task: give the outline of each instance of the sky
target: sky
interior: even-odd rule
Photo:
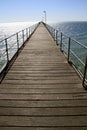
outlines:
[[[70,21],[87,21],[87,0],[0,0],[0,23],[21,22],[38,22],[44,20],[45,15],[43,11],[45,10],[46,12],[47,18],[47,22],[53,22]]]

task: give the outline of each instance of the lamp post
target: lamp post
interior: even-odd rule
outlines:
[[[42,11],[44,12],[45,20],[45,24],[47,22],[46,13],[46,11]]]

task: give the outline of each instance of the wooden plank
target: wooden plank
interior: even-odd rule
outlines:
[[[37,77],[33,76],[35,77],[31,76],[22,76],[24,77],[18,76],[20,77],[15,76],[13,77],[6,77],[5,79],[6,81],[10,80],[14,81],[14,80],[18,81],[16,80],[25,80],[25,82],[28,80],[40,80],[38,81],[42,80],[61,80],[61,76],[55,76],[57,77],[53,76],[46,76],[48,77],[42,76],[37,76],[39,77],[35,76]],[[67,80],[71,81],[69,80],[73,81],[71,80],[78,81],[78,77],[76,76],[71,76],[73,77],[67,76],[62,76],[62,80]],[[80,81],[80,80],[79,79],[79,81]],[[41,82],[42,82],[43,81],[41,81]]]
[[[74,73],[63,73],[65,74],[61,73],[63,74],[60,73],[56,74],[55,72],[54,75],[50,73],[46,74],[40,73],[42,74],[36,73],[38,74],[34,73],[28,74],[29,73],[25,74],[26,73],[22,74],[24,73],[20,74],[22,73],[15,74],[17,73],[10,73],[12,74],[9,73],[5,78],[5,79],[12,78],[17,78],[18,75],[18,78],[33,77],[50,77],[48,78],[55,77],[66,77],[64,76],[70,77],[74,77],[72,76],[76,77],[78,76]]]
[[[36,80],[32,78],[31,80],[5,80],[4,83],[7,84],[16,84],[14,85],[18,84],[21,85],[22,84],[26,85],[33,84],[41,84],[39,85],[46,84],[48,85],[53,84],[60,84],[61,82],[61,86],[63,84],[72,84],[74,82],[76,84],[77,84],[81,81],[79,79],[75,79],[74,81],[74,79],[70,80],[66,79],[68,80],[64,79],[50,79],[52,80],[48,79],[43,80],[39,79],[41,80],[37,79]],[[20,82],[19,83],[19,81],[20,81]]]
[[[78,100],[80,99],[72,100],[74,99],[70,100],[72,99],[64,100],[66,99],[62,100],[48,100],[50,99],[46,100],[40,100],[42,99],[37,100],[37,99],[34,100],[30,99],[32,100],[28,100],[22,99],[24,100],[18,99],[16,99],[12,100],[14,99],[7,100],[9,99],[2,100],[4,99],[0,99],[0,107],[3,108],[11,108],[9,107],[14,108],[31,108],[36,107],[34,108],[42,107],[43,109],[47,107],[47,108],[51,107],[49,108],[62,108],[60,109],[65,108],[72,108],[77,107],[82,109],[82,107],[86,107],[87,109],[87,99],[85,100]]]
[[[76,127],[78,126],[82,126],[86,127],[85,126],[87,127],[87,116],[67,116],[59,117],[61,116],[55,117],[57,116],[51,117],[52,116],[44,117],[38,116],[38,117],[18,116],[0,116],[0,124],[1,124],[0,126],[40,126],[38,127],[43,126],[55,126],[53,127],[58,126],[73,126],[71,127],[76,126]]]
[[[13,88],[17,89],[18,88],[52,88],[56,89],[54,88],[65,89],[74,89],[72,88],[81,89],[84,91],[85,91],[83,87],[82,89],[82,85],[80,83],[76,84],[75,83],[65,84],[61,83],[63,84],[60,83],[56,84],[57,83],[51,84],[47,85],[49,84],[29,84],[31,85],[27,84],[26,85],[24,84],[19,85],[21,84],[10,84],[12,83],[8,84],[3,83],[3,84],[0,85],[0,88],[7,88],[5,89]]]
[[[79,130],[87,130],[87,127],[58,127],[60,126],[56,127],[41,127],[37,126],[39,127],[0,127],[1,130],[76,130],[74,129]]]
[[[0,116],[43,116],[41,117],[50,116],[87,116],[87,108],[86,107],[78,108],[79,107],[75,108],[65,108],[67,109],[63,108],[44,108],[44,110],[41,106],[41,108],[0,108]]]
[[[41,100],[39,99],[44,100],[58,100],[62,99],[60,100],[67,99],[74,99],[72,100],[79,99],[87,99],[87,94],[85,93],[74,93],[70,94],[72,93],[68,94],[43,94],[45,93],[41,94],[25,94],[27,93],[23,94],[25,93],[21,94],[17,93],[13,94],[14,93],[10,94],[12,93],[8,94],[0,94],[0,99],[19,99],[24,100],[22,99],[31,100]]]
[[[59,88],[61,89],[57,88],[24,88],[26,87],[22,88],[19,88],[15,87],[17,88],[7,88],[9,89],[4,88],[0,88],[0,94],[6,94],[10,93],[8,94],[13,93],[15,93],[24,94],[22,93],[27,94],[36,94],[34,93],[39,94],[63,94],[67,93],[65,94],[72,93],[87,93],[86,91],[83,90],[85,89],[79,88],[80,89],[76,88],[78,89],[74,88],[68,89],[70,88],[66,89],[68,88],[64,89]]]

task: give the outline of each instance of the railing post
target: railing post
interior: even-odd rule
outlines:
[[[29,38],[30,36],[30,26],[29,28]]]
[[[53,29],[54,34],[53,35],[55,41],[55,29]]]
[[[28,38],[28,28],[26,28],[26,41]]]
[[[62,52],[62,31],[61,34],[61,38],[60,49]]]
[[[27,28],[27,40],[29,38],[29,34],[28,29],[30,28]]]
[[[7,41],[7,37],[5,40],[6,47],[6,51],[7,59],[7,63],[9,63],[9,59],[8,48]]]
[[[51,33],[53,38],[53,28],[51,28]]]
[[[87,84],[85,84],[86,77],[87,65],[87,57],[86,55],[86,60],[84,69],[83,82],[84,83],[82,83],[84,88],[87,89]]]
[[[30,36],[32,33],[32,27],[31,25],[30,32]]]
[[[28,27],[28,39],[30,35],[29,29]]]
[[[22,33],[23,43],[24,45],[24,30],[22,30]]]
[[[56,30],[56,43],[58,46],[58,30]]]
[[[55,39],[55,29],[53,29],[54,31],[54,41]]]
[[[18,33],[16,34],[17,36],[17,53],[19,50],[19,44]]]
[[[54,33],[55,38],[54,38],[56,42],[56,30],[55,28]]]
[[[68,48],[68,62],[70,62],[70,44],[71,40],[69,36]]]

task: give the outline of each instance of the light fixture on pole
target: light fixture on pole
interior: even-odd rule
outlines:
[[[43,11],[45,16],[45,24],[47,22],[46,13],[46,11]]]

